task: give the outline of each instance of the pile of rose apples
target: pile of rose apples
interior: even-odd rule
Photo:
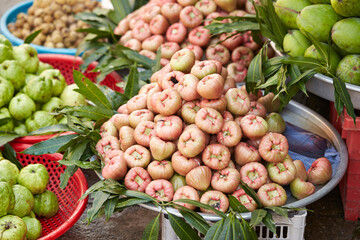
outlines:
[[[229,87],[226,83],[227,75],[221,63],[214,60],[197,61],[193,50],[183,49],[174,54],[169,63],[161,70],[153,74],[151,83],[142,87],[139,93],[118,109],[117,113],[100,128],[102,139],[97,143],[96,148],[103,164],[102,174],[105,179],[122,180],[127,189],[144,192],[160,201],[168,201],[186,198],[209,204],[219,210],[226,212],[229,204],[226,194],[232,194],[250,211],[254,210],[257,206],[253,199],[240,188],[241,181],[256,191],[263,206],[279,206],[285,204],[287,196],[283,186],[290,184],[292,194],[299,199],[307,197],[315,191],[314,184],[324,184],[331,178],[332,172],[331,165],[328,159],[320,158],[315,161],[307,173],[303,164],[300,160],[293,161],[288,154],[288,143],[286,137],[281,134],[285,129],[285,123],[280,114],[271,112],[279,106],[272,93],[265,96],[248,94],[245,88]],[[195,209],[194,205],[182,204],[191,209]],[[200,209],[205,213],[209,210]]]
[[[5,159],[0,155],[0,239],[23,240],[21,239],[33,240],[38,239],[42,233],[42,226],[40,222],[36,217],[43,218],[49,218],[54,216],[58,212],[59,206],[57,196],[52,192],[46,189],[49,182],[49,174],[46,168],[41,164],[30,164],[23,168],[19,171],[16,165]]]
[[[129,15],[120,22],[113,32],[122,36],[119,42],[125,46],[137,51],[141,54],[155,60],[157,50],[161,47],[161,62],[164,67],[167,64],[175,52],[181,49],[186,48],[193,51],[197,60],[205,59],[210,60],[218,60],[222,65],[227,66],[229,74],[238,82],[243,81],[250,63],[254,56],[254,51],[256,51],[261,47],[252,39],[251,32],[241,33],[225,33],[219,36],[212,37],[209,30],[203,27],[213,22],[216,17],[233,16],[243,16],[249,13],[243,10],[236,10],[244,7],[245,3],[248,5],[247,10],[253,5],[250,2],[242,1],[237,5],[237,1],[233,0],[229,1],[219,0],[184,0],[172,1],[154,0]],[[222,23],[230,21],[225,19]]]

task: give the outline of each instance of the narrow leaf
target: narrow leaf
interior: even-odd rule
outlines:
[[[222,231],[220,235],[220,239],[228,240],[232,239],[236,240],[234,238],[234,232],[232,231],[232,227],[233,215],[231,214],[229,214],[225,219]]]
[[[159,222],[161,212],[157,216],[148,223],[144,231],[142,236],[142,240],[158,240],[159,234],[160,225]]]
[[[23,153],[27,154],[36,155],[48,154],[57,152],[59,148],[68,142],[72,139],[78,136],[77,134],[71,134],[69,135],[65,135],[52,138],[48,140],[37,143],[28,148],[23,151]]]
[[[206,222],[202,216],[197,213],[193,211],[180,210],[180,212],[186,221],[190,223],[193,227],[203,234],[205,235],[210,227],[208,223]]]
[[[139,204],[153,201],[149,199],[143,199],[132,197],[128,197],[130,198],[121,198],[119,202],[117,203],[116,208],[123,208],[128,207]]]
[[[29,133],[29,135],[37,135],[49,133],[55,132],[59,132],[70,131],[70,128],[65,124],[55,124],[57,125],[53,125],[41,128]]]
[[[114,115],[114,111],[106,108],[96,107],[98,106],[93,106],[87,105],[89,106],[78,106],[73,108],[75,114],[79,117],[85,117],[95,121],[105,118],[109,119],[110,118]]]
[[[196,231],[192,228],[191,228],[189,224],[185,222],[186,221],[181,218],[176,216],[169,213],[168,212],[168,217],[170,224],[172,227],[174,231],[181,240],[200,240],[200,237],[198,236]]]
[[[140,89],[138,81],[139,75],[136,64],[134,64],[130,69],[130,71],[124,93],[129,99],[136,95]]]
[[[265,226],[277,236],[275,223],[272,217],[271,213],[267,212],[266,216],[262,219],[264,220],[262,221]]]
[[[1,118],[0,121],[0,126],[2,126],[8,123],[14,119],[10,117],[6,117],[8,118]]]
[[[310,33],[305,31],[306,32],[304,32],[307,38],[312,42],[320,56],[323,61],[327,63],[327,66],[329,62],[328,47],[324,44],[322,43],[317,39]]]
[[[239,202],[237,198],[231,195],[228,196],[230,205],[233,210],[239,213],[248,212],[250,211],[240,202]]]
[[[288,210],[285,208],[274,206],[272,207],[266,207],[266,208],[271,210],[280,215],[286,218],[288,218]]]
[[[124,191],[124,195],[131,197],[134,197],[150,201],[156,201],[156,199],[144,193],[136,191],[129,190],[125,190],[127,191]]]
[[[94,198],[91,209],[88,210],[87,214],[87,218],[90,223],[98,213],[103,206],[105,202],[109,199],[110,195],[110,194],[99,191],[93,194]]]
[[[11,133],[3,131],[0,131],[0,146],[2,146],[9,142],[10,142],[19,137],[21,137],[21,135],[15,133]]]
[[[80,72],[76,70],[73,71],[74,81],[79,88],[75,90],[80,93],[95,104],[97,106],[103,108],[112,109],[112,107],[109,101],[99,88],[92,82]]]
[[[244,230],[244,235],[246,240],[248,239],[251,240],[257,240],[258,238],[256,233],[253,227],[251,227],[247,221],[243,219],[242,218],[241,224],[242,222],[242,226]]]
[[[30,44],[37,36],[41,31],[42,33],[42,29],[41,29],[39,30],[38,30],[32,33],[25,38],[24,43],[26,44]]]
[[[81,200],[85,199],[88,195],[98,190],[104,186],[104,181],[99,181],[97,182],[87,189],[83,195],[81,196],[80,200]]]
[[[121,18],[122,19],[126,17],[127,15],[131,13],[131,8],[128,0],[111,0],[111,2],[117,15],[119,15]]]
[[[261,223],[264,217],[266,216],[267,212],[266,210],[262,209],[257,209],[253,211],[251,215],[250,225],[253,227]]]
[[[60,176],[60,185],[59,185],[61,189],[65,189],[65,188],[67,185],[69,180],[78,169],[78,167],[73,165],[71,166],[67,166],[64,172]]]
[[[251,188],[245,183],[242,181],[241,180],[241,185],[240,185],[243,190],[244,190],[246,194],[250,196],[255,201],[259,207],[260,209],[262,206],[262,205],[259,198],[258,197],[255,191]]]
[[[4,146],[3,153],[3,157],[11,162],[16,165],[19,170],[21,170],[23,167],[21,163],[20,163],[16,157],[16,153],[15,151],[10,144],[5,144]]]
[[[137,52],[130,49],[126,50],[123,50],[123,52],[128,58],[132,60],[136,63],[145,67],[146,68],[150,69],[155,65],[155,61],[150,59],[151,58],[146,57],[142,55]]]
[[[204,240],[218,240],[222,231],[224,223],[224,221],[226,220],[222,219],[221,220],[212,225],[209,229],[207,233],[204,238]]]
[[[344,82],[337,77],[335,76],[333,76],[333,82],[334,88],[341,100],[341,102],[345,105],[348,115],[353,118],[354,122],[354,125],[356,122],[356,116],[354,110],[353,104],[352,104],[350,96],[346,88],[346,86]],[[339,104],[337,103],[335,102],[335,104]],[[340,109],[339,106],[338,109]],[[339,111],[338,114],[340,114]]]
[[[113,197],[115,198],[109,199],[105,202],[105,212],[106,220],[107,220],[111,217],[115,210],[116,205],[119,199],[118,197]]]
[[[308,69],[317,69],[324,68],[324,65],[320,61],[316,59],[299,56],[300,57],[289,57],[282,59],[282,63],[287,64],[293,64],[297,65],[301,68]]]
[[[209,210],[213,211],[218,215],[223,218],[226,218],[226,214],[214,208],[210,205],[202,203],[198,201],[187,199],[179,199],[174,202],[176,202],[189,203],[195,206]]]

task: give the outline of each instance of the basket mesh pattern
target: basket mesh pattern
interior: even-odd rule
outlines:
[[[62,158],[60,154],[48,154],[36,156],[32,155],[18,153],[17,157],[24,167],[29,164],[40,163],[44,165],[48,171],[50,177],[47,189],[55,193],[58,198],[59,204],[59,212],[53,217],[48,219],[44,218],[39,219],[42,225],[43,230],[41,239],[47,239],[46,235],[56,232],[56,236],[60,236],[74,224],[82,214],[85,208],[79,209],[80,205],[86,204],[87,199],[79,201],[79,200],[87,187],[86,179],[79,176],[83,174],[80,171],[76,172],[73,177],[71,177],[67,186],[64,190],[59,187],[60,181],[60,174],[65,171],[66,166],[60,166],[56,161]],[[48,238],[53,239],[55,238]]]

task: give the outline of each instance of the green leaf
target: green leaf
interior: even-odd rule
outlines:
[[[264,78],[262,68],[262,52],[260,49],[260,51],[254,58],[251,62],[249,66],[247,75],[245,79],[246,81],[246,87],[248,92],[255,88],[256,85],[260,85],[259,84],[264,82]]]
[[[21,137],[21,135],[14,133],[10,132],[0,131],[0,146],[2,146],[9,142],[10,142],[19,137]]]
[[[182,215],[186,221],[190,223],[193,227],[203,234],[205,235],[210,227],[208,223],[206,222],[202,216],[195,212],[190,210],[179,210]]]
[[[84,169],[101,170],[101,167],[99,163],[97,162],[85,162],[81,160],[74,161],[64,160],[60,160],[59,163],[60,164],[67,166],[71,166],[74,165],[80,168]]]
[[[124,50],[122,51],[128,58],[132,60],[139,65],[141,65],[145,67],[146,68],[150,69],[155,65],[155,61],[150,59],[150,58],[144,56],[133,50],[129,49],[128,50]]]
[[[228,196],[230,205],[232,209],[236,212],[241,213],[245,212],[249,212],[249,210],[240,202],[239,202],[237,198],[231,195]]]
[[[228,240],[229,239],[233,239],[235,240],[236,238],[235,234],[234,234],[232,226],[232,222],[234,217],[232,214],[229,214],[225,219],[222,231],[220,235],[220,239]]]
[[[160,212],[157,216],[148,223],[144,231],[143,230],[142,240],[158,240],[159,235],[159,231],[160,227],[159,220],[161,214]]]
[[[16,153],[15,151],[10,144],[5,144],[4,146],[3,153],[3,157],[11,162],[16,165],[19,170],[20,170],[24,167],[22,165],[16,157]]]
[[[215,35],[223,33],[240,32],[253,31],[260,30],[260,26],[257,22],[247,21],[236,22],[230,23],[223,23],[214,21],[210,25],[203,27],[209,30],[212,35]],[[222,18],[217,18],[214,20],[220,20],[221,22]]]
[[[87,105],[89,106],[82,106],[74,107],[73,109],[75,116],[82,117],[90,118],[92,120],[96,121],[104,118],[109,119],[114,115],[114,111],[106,108],[96,107],[98,106],[93,106]]]
[[[72,134],[68,135],[65,135],[52,138],[48,140],[37,143],[28,148],[23,151],[23,153],[33,155],[40,155],[45,154],[56,153],[60,147],[67,143],[68,142],[72,139],[78,136],[77,134]]]
[[[251,188],[245,183],[241,180],[241,185],[240,185],[243,190],[244,190],[246,194],[250,196],[256,203],[261,209],[262,205],[259,198],[258,197],[255,191]]]
[[[81,32],[93,34],[97,35],[97,37],[102,38],[109,38],[111,37],[111,33],[108,31],[100,30],[96,28],[84,28],[82,29],[78,29],[75,31],[80,32]]]
[[[255,88],[257,89],[264,89],[271,86],[279,84],[278,83],[278,76],[280,72],[280,69],[279,71],[268,79],[267,79],[265,83],[261,84],[260,85]]]
[[[74,81],[79,88],[75,90],[80,93],[95,104],[97,106],[103,108],[112,109],[112,107],[109,101],[99,88],[92,82],[80,72],[76,70],[73,70]]]
[[[81,196],[80,200],[81,200],[85,199],[88,195],[100,189],[105,185],[104,181],[99,181],[97,182],[87,189],[83,195]]]
[[[266,216],[262,219],[264,220],[262,221],[265,226],[277,236],[275,223],[272,217],[272,214],[268,212],[267,212]]]
[[[324,66],[320,61],[316,59],[299,56],[300,57],[289,57],[282,59],[282,63],[287,64],[293,64],[305,69],[319,69],[324,68]]]
[[[136,191],[129,190],[125,190],[123,194],[127,196],[132,197],[138,198],[150,201],[156,201],[156,199],[144,193]]]
[[[307,38],[312,42],[319,54],[322,60],[323,60],[328,66],[329,62],[328,47],[324,44],[322,43],[317,39],[310,33],[305,31],[306,32],[304,32]]]
[[[348,115],[353,118],[354,124],[356,124],[356,116],[354,110],[353,104],[352,104],[350,96],[346,88],[346,86],[344,82],[342,80],[335,76],[331,76],[333,77],[333,82],[334,88],[340,98],[342,103],[345,105]],[[335,104],[339,104],[339,102],[335,100]],[[342,112],[338,112],[339,116],[341,113]],[[338,107],[337,107],[336,109],[342,109]]]
[[[128,0],[111,0],[111,2],[114,8],[115,13],[119,16],[120,16],[120,20],[124,18],[129,14],[131,13],[131,8]]]
[[[162,68],[161,63],[161,47],[157,50],[156,54],[155,63],[152,69],[152,73],[153,72],[159,71]]]
[[[57,125],[53,125],[41,128],[29,133],[29,135],[37,135],[49,133],[54,132],[59,132],[70,131],[70,128],[65,124],[55,124]]]
[[[124,93],[128,98],[129,99],[138,94],[139,90],[140,89],[138,80],[139,76],[136,63],[130,68],[130,72],[128,78],[127,83],[125,87]]]
[[[187,199],[179,199],[173,202],[177,202],[188,203],[198,207],[203,208],[208,210],[213,211],[218,215],[223,218],[226,218],[226,214],[214,208],[210,205],[202,203],[198,201]]]
[[[98,213],[103,206],[106,201],[108,200],[111,195],[110,194],[99,191],[92,194],[94,197],[94,198],[91,209],[88,210],[87,215],[88,222],[91,222]]]
[[[204,238],[204,240],[216,240],[220,239],[220,235],[222,231],[224,223],[224,219],[221,219],[221,220],[212,225],[209,229],[207,233]]]
[[[133,8],[133,12],[138,9],[144,5],[148,3],[148,0],[135,0],[134,6]]]
[[[170,224],[172,227],[174,231],[181,240],[200,240],[200,237],[198,236],[196,231],[192,228],[191,228],[189,224],[185,222],[186,221],[181,218],[176,216],[169,213],[168,212],[168,217]]]
[[[275,206],[271,207],[266,207],[266,209],[269,209],[282,216],[286,218],[288,218],[288,210],[286,208]]]
[[[244,239],[249,240],[247,239],[252,240],[257,240],[258,238],[258,237],[253,227],[251,227],[247,221],[243,219],[242,218],[241,224],[242,222],[242,228],[244,231]]]
[[[267,211],[263,209],[255,209],[251,214],[250,226],[251,225],[253,227],[261,223],[264,217],[267,215]]]
[[[32,33],[25,38],[24,43],[26,44],[30,44],[37,36],[41,31],[42,33],[42,29],[41,29],[39,30],[38,30]]]
[[[10,117],[6,117],[8,118],[1,118],[0,121],[0,126],[2,126],[8,123],[14,119]]]
[[[78,169],[78,167],[73,165],[71,166],[67,166],[64,172],[65,173],[61,173],[60,178],[60,185],[59,185],[61,189],[65,189],[65,188],[67,185],[69,180]]]
[[[119,199],[118,197],[113,197],[115,198],[108,199],[105,203],[105,212],[106,220],[108,220],[114,212]]]
[[[117,202],[116,208],[124,208],[139,204],[144,203],[150,202],[153,200],[147,199],[142,199],[134,197],[129,197],[127,198],[121,198],[118,203]]]

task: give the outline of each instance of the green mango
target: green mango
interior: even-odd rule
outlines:
[[[305,51],[309,46],[310,48],[311,42],[306,38],[307,37],[300,32],[302,31],[296,30],[291,30],[285,35],[284,39],[283,44],[284,51],[288,54],[293,57],[299,56],[303,56]]]
[[[360,17],[360,4],[359,0],[331,0],[331,4],[334,10],[340,15],[344,17]]]
[[[334,74],[335,74],[337,66],[341,58],[340,57],[336,51],[331,47],[330,48],[330,72]],[[315,59],[322,60],[321,56],[313,44],[305,51],[304,56],[305,57],[313,58]],[[326,46],[327,50],[329,47],[329,45],[324,43],[320,43],[325,46]],[[323,74],[327,74],[327,72],[326,71],[322,71]]]
[[[336,70],[336,76],[345,82],[357,85],[360,85],[360,55],[348,55],[342,59],[339,63]]]
[[[334,43],[342,50],[348,53],[353,54],[360,54],[360,18],[346,18],[334,24],[331,36]]]
[[[278,16],[285,25],[290,28],[294,29],[298,29],[298,27],[296,23],[296,20],[297,16],[304,7],[311,5],[311,2],[307,0],[279,0],[274,3],[275,11]]]

